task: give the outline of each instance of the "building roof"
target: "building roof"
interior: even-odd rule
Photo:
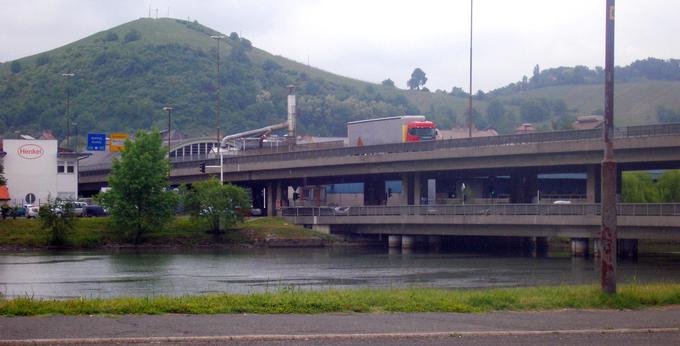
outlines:
[[[604,120],[604,116],[594,115],[582,115],[577,117],[575,121],[571,124],[574,129],[582,130],[598,128],[602,127]]]
[[[520,125],[514,130],[514,134],[520,134],[531,133],[535,132],[535,129],[531,123],[524,123]]]
[[[4,186],[0,186],[0,200],[6,201],[11,199],[10,196],[9,191],[6,185],[2,185]]]
[[[469,129],[465,127],[455,127],[449,130],[439,129],[439,139],[450,139],[469,138]],[[472,132],[472,137],[481,137],[498,136],[498,132],[493,128],[488,128],[483,130],[479,130],[473,127]]]

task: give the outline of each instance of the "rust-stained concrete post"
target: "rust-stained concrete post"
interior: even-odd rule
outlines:
[[[614,46],[615,0],[606,0],[606,39],[605,74],[605,121],[603,129],[603,138],[605,146],[602,164],[602,187],[601,196],[602,200],[601,247],[601,286],[603,291],[607,293],[616,293],[617,227],[616,200],[617,172],[612,139],[613,133],[614,79]]]

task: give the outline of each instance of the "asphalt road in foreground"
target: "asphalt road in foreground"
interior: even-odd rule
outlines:
[[[438,345],[461,344],[483,345],[500,344],[579,344],[618,345],[680,344],[680,305],[666,308],[621,311],[603,310],[568,310],[537,312],[503,312],[476,314],[436,313],[327,314],[311,315],[256,315],[252,314],[214,315],[161,315],[6,317],[0,317],[0,345],[9,344],[171,344],[181,345],[204,344],[269,345],[353,345],[357,344],[374,345]]]

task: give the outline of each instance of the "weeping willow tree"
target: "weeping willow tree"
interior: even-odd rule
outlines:
[[[663,201],[657,187],[654,183],[649,173],[645,172],[625,172],[622,177],[622,198],[625,203],[658,203]]]

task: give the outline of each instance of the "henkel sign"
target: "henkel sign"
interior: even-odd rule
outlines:
[[[35,144],[26,144],[19,147],[17,151],[18,156],[22,158],[32,160],[41,158],[45,154],[45,150],[39,145]]]

